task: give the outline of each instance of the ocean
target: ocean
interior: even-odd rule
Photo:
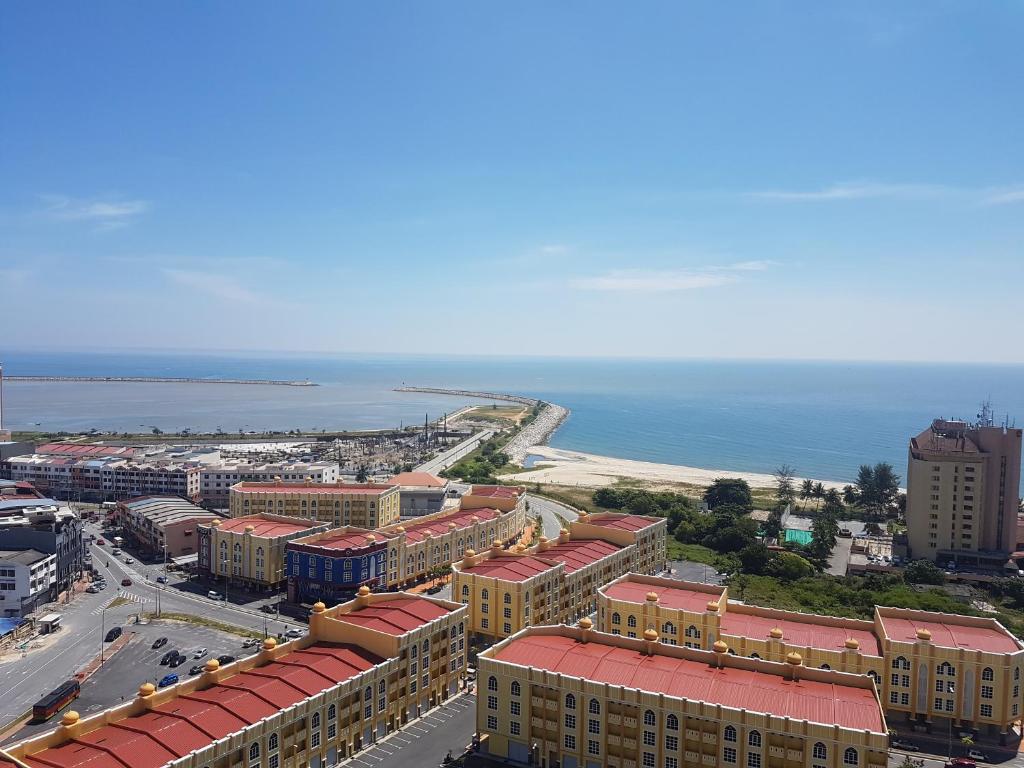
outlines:
[[[468,403],[459,398],[393,392],[403,384],[520,393],[557,402],[571,409],[572,415],[549,442],[555,447],[625,458],[737,471],[769,472],[786,462],[800,475],[849,482],[861,463],[890,462],[904,476],[908,438],[925,428],[935,416],[974,418],[983,400],[990,400],[998,417],[1024,424],[1024,366],[686,360],[682,361],[455,357],[296,356],[44,353],[0,352],[7,375],[139,375],[197,377],[308,379],[322,386],[313,387],[171,384],[6,383],[4,424],[12,429],[144,431],[155,426],[163,430],[224,431],[279,429],[365,429],[420,423]]]

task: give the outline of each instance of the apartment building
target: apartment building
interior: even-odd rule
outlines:
[[[345,598],[364,585],[374,589],[394,589],[421,581],[431,573],[463,556],[466,550],[485,546],[496,540],[504,544],[512,543],[521,536],[526,522],[524,505],[514,505],[507,511],[486,508],[462,509],[439,513],[370,531],[366,529],[348,526],[294,540],[288,544],[289,600],[307,603],[319,599],[331,603]]]
[[[32,549],[55,556],[54,597],[71,586],[82,575],[85,550],[82,534],[83,526],[82,521],[74,511],[60,502],[46,498],[37,498],[24,493],[14,498],[8,497],[0,502],[0,549],[11,550]]]
[[[272,463],[220,460],[202,465],[199,482],[199,496],[203,504],[220,508],[229,508],[232,487],[242,482],[261,483],[303,483],[334,484],[339,482],[339,468],[337,462],[284,462]],[[270,511],[264,509],[254,511]]]
[[[221,519],[219,515],[178,497],[158,496],[143,496],[118,503],[113,514],[115,523],[120,526],[125,536],[141,548],[150,552],[165,555],[167,559],[199,553],[198,525]]]
[[[251,588],[266,590],[277,588],[287,577],[285,562],[285,548],[290,541],[329,530],[327,524],[293,517],[265,513],[236,518],[214,518],[196,525],[198,540],[198,569],[201,574],[222,578],[231,584],[239,584]]]
[[[908,456],[906,521],[910,553],[913,558],[1001,568],[1017,545],[1017,515],[1021,462],[1022,430],[995,426],[986,421],[978,424],[937,419],[925,431],[911,439]]]
[[[591,514],[581,510],[577,520],[571,523],[570,530],[574,537],[589,538],[600,538],[624,546],[633,545],[634,560],[630,567],[633,572],[654,574],[663,571],[666,566],[666,551],[667,522],[665,518],[611,512]]]
[[[874,682],[893,726],[913,724],[940,731],[949,719],[957,729],[979,729],[1006,741],[1021,713],[1021,669],[1024,665],[1024,645],[994,619],[877,606],[873,621],[799,613],[729,601],[727,588],[630,573],[602,587],[598,592],[598,627],[603,631],[633,639],[650,629],[657,630],[661,643],[709,650],[717,640],[726,642],[730,654],[781,662],[791,653],[799,653],[805,666],[867,676]]]
[[[865,676],[805,667],[799,653],[790,653],[781,663],[731,655],[725,641],[717,640],[709,651],[663,644],[656,629],[648,628],[639,639],[596,632],[586,616],[575,626],[532,626],[478,654],[479,688],[477,708],[479,750],[491,756],[546,768],[563,768],[721,766],[728,768],[883,768],[888,764],[888,736],[884,714],[872,682]]]
[[[55,598],[57,579],[57,560],[55,554],[48,554],[34,549],[12,550],[0,549],[0,617],[21,617],[33,611],[38,606]]]
[[[398,485],[400,490],[400,514],[402,518],[421,516],[442,511],[449,500],[458,505],[458,499],[449,496],[450,482],[426,472],[403,472],[393,476],[389,482]]]
[[[321,603],[314,606],[307,636],[281,644],[268,637],[259,653],[224,666],[210,659],[203,673],[162,689],[143,682],[136,697],[121,705],[84,717],[73,711],[66,712],[55,729],[0,750],[0,763],[39,768],[85,768],[102,765],[112,768],[285,768],[332,766],[410,722],[457,691],[465,666],[465,608],[455,603],[400,593],[372,595],[366,591],[349,603],[327,610]]]
[[[301,482],[240,482],[230,488],[230,516],[238,517],[261,512],[288,515],[327,522],[334,527],[349,526],[371,529],[386,526],[399,520],[400,510],[399,486],[394,484],[321,482],[308,480]]]
[[[584,522],[571,524],[571,530],[563,529],[555,542],[540,536],[537,544],[529,548],[518,545],[512,550],[505,550],[498,541],[486,552],[467,551],[462,559],[453,565],[453,597],[470,606],[468,620],[473,633],[487,638],[505,638],[530,625],[571,622],[594,611],[599,587],[627,572],[637,560],[635,543],[621,543],[622,537],[632,532]],[[652,562],[665,562],[663,553],[652,558]]]

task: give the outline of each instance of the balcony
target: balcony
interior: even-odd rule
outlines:
[[[609,725],[619,726],[622,722],[622,717],[618,714],[612,714],[610,712],[607,716],[607,721]]]
[[[717,733],[711,732],[702,732],[702,741],[707,744],[716,745],[718,741]]]

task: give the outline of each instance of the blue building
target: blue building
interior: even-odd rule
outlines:
[[[383,534],[356,529],[347,529],[339,532],[332,532],[290,542],[286,545],[286,564],[288,587],[288,598],[291,602],[311,603],[321,600],[329,606],[351,597],[360,586],[366,585],[373,589],[386,583],[387,540]]]

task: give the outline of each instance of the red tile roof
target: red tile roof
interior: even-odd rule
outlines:
[[[991,627],[979,627],[955,624],[938,618],[934,620],[923,620],[881,615],[880,619],[887,635],[892,641],[917,642],[917,629],[927,629],[931,634],[931,642],[939,647],[960,648],[996,653],[1011,653],[1021,650],[1022,644],[1007,632]]]
[[[421,540],[431,533],[438,535],[448,531],[450,523],[454,523],[456,529],[465,529],[474,524],[472,518],[476,517],[480,522],[495,519],[501,514],[498,510],[487,508],[459,510],[427,520],[399,524],[405,528],[407,542],[413,542]],[[397,526],[392,525],[385,530],[395,533]]]
[[[871,689],[805,680],[792,681],[778,675],[726,667],[717,668],[705,663],[656,653],[651,655],[605,643],[596,638],[582,644],[569,636],[528,634],[514,638],[493,655],[498,660],[593,681],[730,707],[855,729],[886,733],[880,707]]]
[[[341,550],[362,548],[385,541],[391,536],[381,531],[356,530],[333,534],[329,533],[314,541],[299,540],[293,543],[307,546],[320,547]],[[375,541],[370,541],[367,537],[371,535],[375,536]]]
[[[234,675],[207,689],[179,696],[145,713],[108,724],[78,738],[27,757],[23,761],[33,768],[158,768],[272,715],[280,710],[370,669],[384,660],[357,646],[318,644],[302,650],[293,651],[266,665]]]
[[[475,496],[498,498],[517,498],[520,493],[517,487],[486,485],[473,485],[470,491],[470,495]]]
[[[668,587],[635,581],[624,580],[607,586],[602,590],[606,596],[613,599],[642,604],[646,603],[646,595],[650,592],[655,592],[658,596],[658,606],[700,613],[705,611],[708,602],[721,600],[724,589],[718,589],[717,593],[707,592],[681,587]]]
[[[378,600],[367,606],[358,608],[348,613],[338,613],[332,617],[340,621],[358,625],[394,636],[399,636],[426,624],[449,613],[449,609],[432,601],[419,597],[400,596],[384,601]]]
[[[521,582],[551,569],[557,566],[530,555],[516,555],[507,553],[492,556],[483,560],[478,564],[461,569],[467,573],[515,582]]]
[[[118,446],[88,445],[63,443],[47,443],[35,449],[37,454],[73,456],[74,457],[100,457],[121,455],[132,452],[129,448]]]
[[[787,644],[833,651],[845,651],[845,641],[850,638],[858,640],[861,652],[879,657],[883,656],[881,644],[874,632],[869,630],[830,626],[813,622],[820,617],[810,614],[799,621],[770,616],[762,616],[738,613],[730,609],[721,617],[720,634],[757,639],[767,639],[771,630],[777,627],[783,630],[783,641]]]
[[[594,516],[588,516],[583,522],[593,525],[609,528],[631,531],[638,531],[657,524],[662,518],[649,517],[636,515],[626,515],[623,517],[596,515]]]
[[[237,492],[270,493],[302,493],[332,495],[355,494],[382,494],[398,487],[391,483],[383,484],[369,483],[365,484],[347,483],[315,483],[299,482],[267,483],[243,481],[234,485],[231,489]]]
[[[267,520],[258,515],[253,515],[242,517],[225,519],[221,521],[218,530],[239,533],[244,533],[246,526],[253,526],[252,536],[273,537],[288,535],[302,531],[323,524],[315,521],[304,521],[296,518],[294,522]]]
[[[577,539],[562,543],[556,543],[547,549],[536,553],[538,557],[554,560],[565,563],[565,572],[570,573],[621,550],[622,548],[612,543],[601,540],[591,540]]]
[[[427,472],[405,472],[394,475],[389,482],[402,486],[410,486],[433,487],[442,488],[447,482]]]

